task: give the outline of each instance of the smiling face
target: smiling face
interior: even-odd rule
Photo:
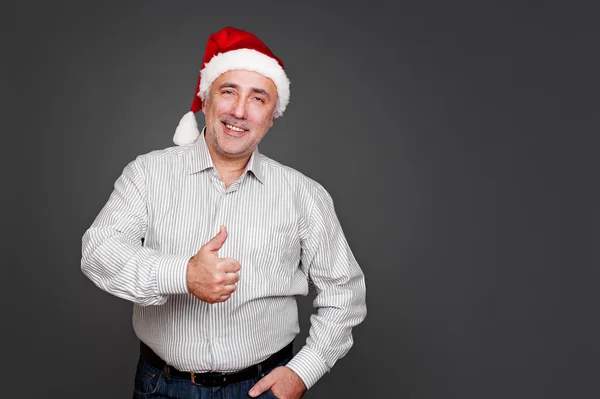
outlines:
[[[205,116],[206,128],[206,141],[210,150],[221,158],[235,160],[248,158],[273,124],[274,118],[274,112],[278,99],[276,86],[271,79],[255,72],[240,70],[232,70],[221,75],[212,84],[210,90],[203,104],[202,110]]]

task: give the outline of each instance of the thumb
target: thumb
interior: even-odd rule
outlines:
[[[276,382],[272,375],[270,373],[261,379],[252,387],[248,393],[252,397],[256,397],[262,394],[270,389]]]
[[[218,234],[216,235],[209,241],[205,244],[205,248],[212,252],[216,252],[221,249],[221,248],[225,242],[228,236],[227,230],[224,226],[220,226],[220,229]]]

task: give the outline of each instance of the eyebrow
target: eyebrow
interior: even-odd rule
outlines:
[[[270,97],[269,93],[265,90],[260,88],[252,87],[250,90],[254,93],[260,94],[263,95],[269,99],[270,99]],[[224,88],[230,88],[239,89],[239,85],[230,82],[226,82],[222,84],[219,87],[220,90]]]

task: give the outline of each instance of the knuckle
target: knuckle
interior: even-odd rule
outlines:
[[[219,272],[216,273],[212,275],[212,281],[216,284],[221,284],[223,281],[225,276],[223,273]]]

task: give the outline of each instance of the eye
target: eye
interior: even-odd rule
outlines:
[[[259,102],[261,103],[265,103],[265,100],[263,98],[259,97],[253,97],[254,100]]]
[[[225,94],[230,95],[235,93],[231,90],[224,90],[223,89],[222,94]]]

